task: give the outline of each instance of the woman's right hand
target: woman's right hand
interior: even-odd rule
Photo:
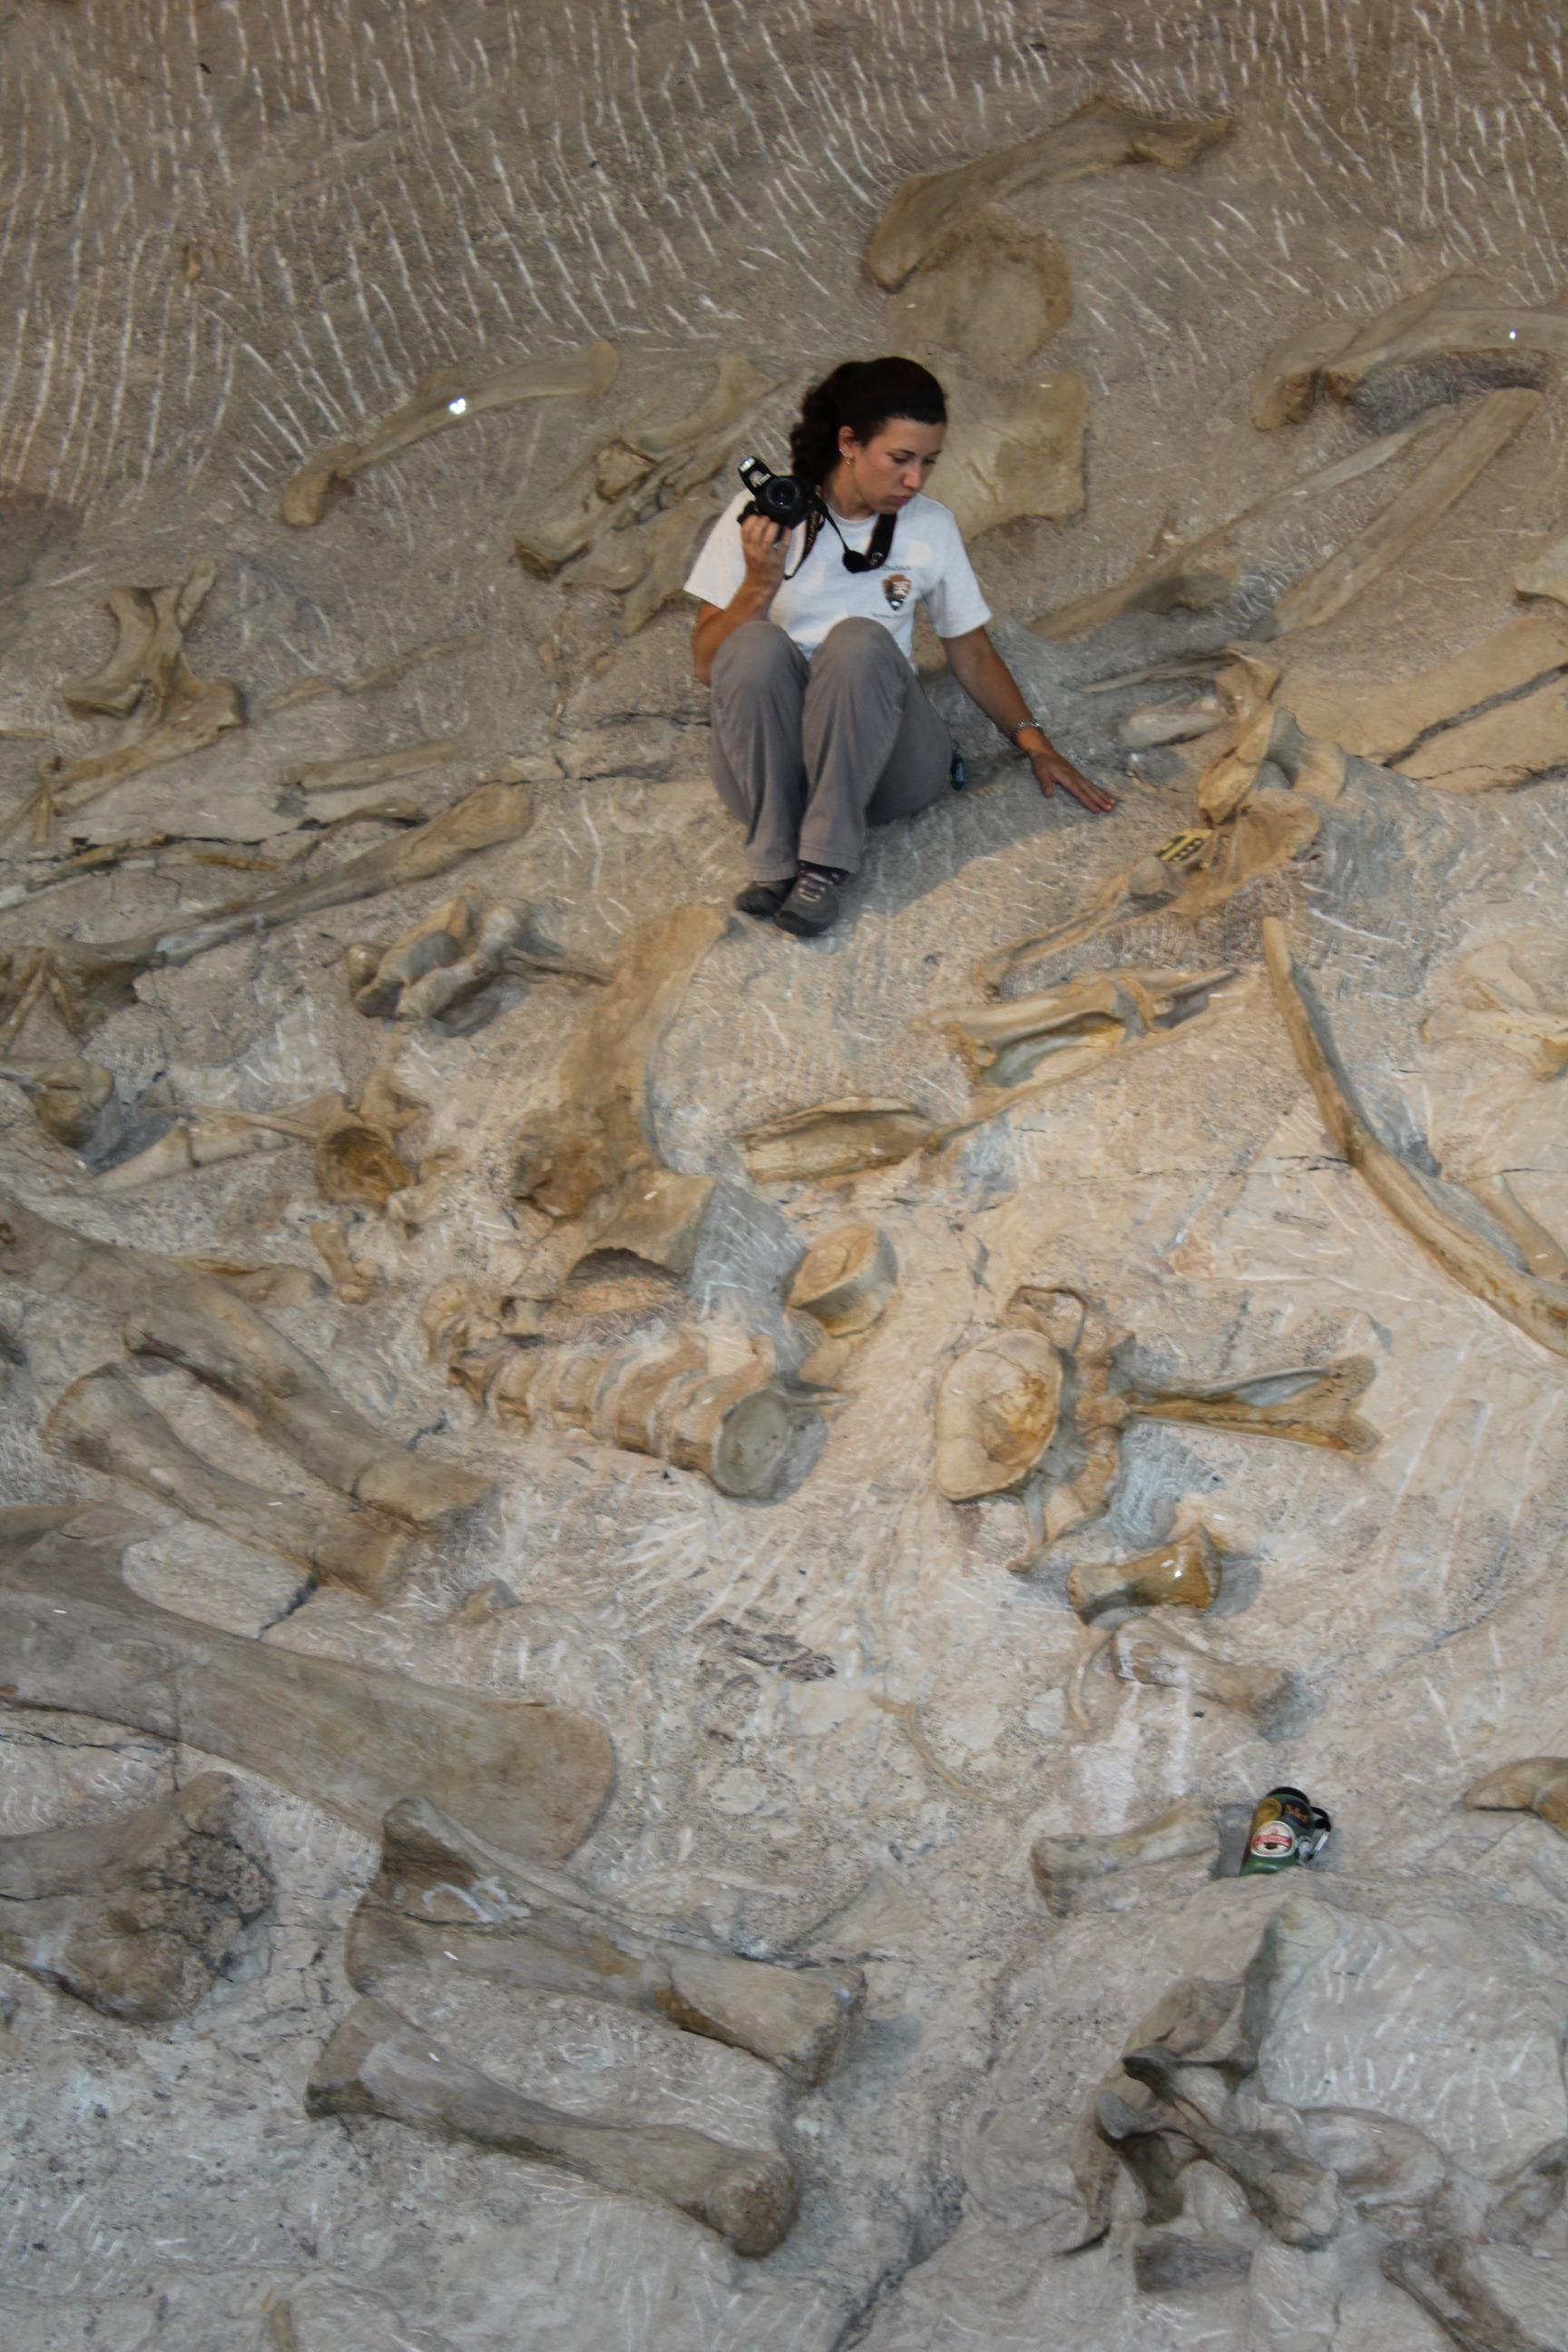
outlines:
[[[758,514],[747,518],[741,525],[741,538],[746,570],[746,585],[770,604],[784,581],[789,534],[779,525]]]

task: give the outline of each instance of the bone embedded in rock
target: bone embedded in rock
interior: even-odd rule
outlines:
[[[220,678],[201,685],[197,693],[138,739],[116,751],[89,755],[69,763],[47,757],[40,767],[40,778],[56,806],[68,812],[85,806],[121,782],[210,747],[224,731],[245,724],[244,705],[239,690],[230,680]]]
[[[1151,1616],[1123,1622],[1110,1638],[1110,1657],[1115,1671],[1125,1681],[1184,1692],[1194,1697],[1210,1699],[1250,1718],[1265,1739],[1280,1736],[1296,1712],[1300,1696],[1295,1677],[1286,1669],[1222,1661]]]
[[[789,1306],[808,1312],[830,1337],[841,1338],[866,1332],[879,1319],[895,1292],[898,1277],[897,1257],[887,1235],[875,1225],[854,1222],[835,1227],[814,1244],[797,1270],[789,1294]]]
[[[18,1087],[30,1101],[40,1126],[57,1143],[88,1160],[112,1148],[125,1129],[111,1075],[98,1066],[77,1057],[44,1062],[25,1055],[0,1058],[0,1077]]]
[[[1081,376],[1067,371],[1017,394],[993,387],[984,404],[954,421],[943,449],[942,494],[966,540],[1011,521],[1030,517],[1063,522],[1080,511],[1084,504],[1083,450],[1088,415],[1088,387]]]
[[[739,1138],[749,1172],[759,1182],[820,1181],[895,1163],[940,1143],[946,1131],[902,1102],[876,1097],[843,1097],[788,1114],[749,1130]]]
[[[1484,1003],[1481,1009],[1452,1005],[1442,1007],[1423,1024],[1422,1035],[1435,1043],[1452,1038],[1493,1040],[1525,1061],[1541,1079],[1551,1081],[1568,1066],[1568,1014],[1551,1012],[1542,1004],[1535,987],[1514,970],[1507,943],[1499,940],[1465,960],[1465,976]],[[1501,1177],[1490,1181],[1500,1187],[1504,1212],[1513,1199]],[[1508,1214],[1500,1213],[1500,1221],[1509,1224]]]
[[[659,2199],[728,2239],[739,2253],[757,2257],[771,2252],[787,2236],[797,2209],[798,2192],[789,2162],[776,2151],[735,2149],[685,2126],[625,2126],[559,2111],[512,2090],[458,2059],[385,2003],[365,1999],[350,2011],[311,2070],[306,2095],[307,2111],[315,2116],[376,2116],[510,2154],[551,2159],[609,2189]]]
[[[1540,393],[1515,388],[1488,394],[1437,452],[1368,527],[1285,593],[1276,608],[1281,631],[1305,630],[1322,625],[1400,562],[1469,488],[1485,467],[1523,430],[1542,403]]]
[[[1266,917],[1262,929],[1265,955],[1274,993],[1298,1060],[1331,1139],[1383,1203],[1451,1277],[1537,1341],[1559,1355],[1568,1355],[1568,1284],[1541,1279],[1514,1266],[1431,1192],[1417,1172],[1376,1137],[1345,1075],[1321,1007],[1294,964],[1286,930],[1277,919]]]
[[[470,945],[475,927],[475,908],[469,898],[460,895],[439,904],[382,953],[373,972],[351,990],[355,1009],[369,1017],[395,1013],[405,989],[431,971],[457,961]],[[344,952],[352,973],[366,960],[366,945],[361,942]]]
[[[1205,695],[1192,701],[1152,704],[1133,710],[1117,724],[1117,739],[1128,749],[1143,749],[1195,739],[1210,732],[1225,721],[1226,709],[1215,696]]]
[[[257,1773],[375,1835],[387,1811],[416,1787],[457,1822],[508,1853],[552,1863],[564,1860],[589,1832],[608,1798],[615,1772],[609,1738],[595,1720],[569,1709],[497,1700],[229,1634],[144,1601],[127,1588],[116,1568],[123,1534],[97,1535],[98,1517],[79,1512],[68,1524],[16,1537],[0,1565],[0,1626],[9,1706],[84,1714],[188,1745]]]
[[[1464,793],[1510,789],[1568,763],[1568,688],[1561,675],[1553,676],[1523,698],[1505,702],[1434,734],[1398,760],[1402,773],[1443,791]]]
[[[340,1304],[353,1306],[363,1304],[381,1286],[380,1271],[356,1263],[350,1253],[342,1223],[328,1218],[310,1226],[310,1240],[325,1265]]]
[[[1115,1611],[1173,1605],[1205,1610],[1219,1597],[1223,1570],[1221,1556],[1206,1529],[1199,1526],[1163,1547],[1126,1560],[1075,1564],[1067,1581],[1068,1597],[1079,1616],[1089,1624]]]
[[[433,739],[379,753],[304,764],[289,771],[279,780],[284,787],[298,786],[309,794],[377,784],[451,762],[461,755],[464,746],[458,738]]]
[[[1325,1367],[1291,1368],[1236,1381],[1184,1391],[1129,1390],[1125,1399],[1127,1412],[1139,1417],[1215,1427],[1363,1455],[1375,1451],[1382,1434],[1352,1410],[1375,1377],[1376,1367],[1370,1358],[1354,1356]]]
[[[894,288],[939,244],[952,224],[977,205],[1034,184],[1068,182],[1125,163],[1154,163],[1183,169],[1229,135],[1229,118],[1186,121],[1148,116],[1097,96],[1061,121],[1016,143],[962,165],[903,181],[886,207],[867,247],[867,267],[881,286]]]
[[[1210,992],[1236,977],[1233,967],[1191,972],[1129,968],[1082,976],[1037,996],[1007,1000],[959,1016],[950,1029],[977,1086],[998,1089],[1062,1082],[1094,1066],[1103,1055],[1118,1050],[1129,1038],[1167,1031],[1206,1008]]]
[[[110,1365],[77,1380],[61,1394],[44,1426],[45,1445],[107,1475],[122,1478],[185,1514],[247,1543],[274,1550],[310,1577],[348,1587],[373,1602],[384,1602],[401,1588],[413,1547],[406,1529],[372,1512],[324,1511],[297,1498],[257,1487],[212,1465],[188,1447],[124,1372]]]
[[[1471,1785],[1465,1792],[1463,1802],[1468,1809],[1531,1811],[1568,1836],[1568,1759],[1545,1756],[1519,1760],[1497,1769]]]
[[[1248,410],[1254,425],[1266,431],[1307,416],[1321,391],[1341,401],[1352,401],[1366,380],[1398,365],[1447,356],[1466,357],[1488,352],[1518,361],[1531,352],[1568,353],[1568,324],[1561,310],[1508,304],[1482,278],[1459,274],[1408,295],[1360,327],[1344,320],[1312,324],[1270,354],[1253,391]],[[1528,362],[1512,381],[1536,383],[1538,372]]]
[[[271,1906],[275,1886],[265,1844],[237,1783],[223,1773],[204,1772],[153,1805],[105,1822],[0,1838],[0,1958],[107,2014],[136,2025],[164,2022],[187,2014],[223,1974],[246,1932]]]
[[[1030,227],[999,205],[984,205],[956,217],[886,307],[885,324],[889,350],[910,352],[925,341],[945,346],[992,370],[1019,368],[1066,323],[1071,310],[1071,278],[1066,252],[1048,230]]]
[[[1342,683],[1333,679],[1299,682],[1290,672],[1281,691],[1308,734],[1332,739],[1352,755],[1377,761],[1395,761],[1430,730],[1449,726],[1489,702],[1568,667],[1568,615],[1534,615],[1512,620],[1450,660],[1409,678]]]
[[[726,917],[708,907],[688,905],[643,924],[625,937],[611,979],[563,1055],[557,1077],[559,1108],[520,1138],[512,1191],[553,1218],[575,1217],[635,1171],[660,1165],[654,1126],[653,1079],[657,1054],[700,961],[727,928]]]
[[[686,1175],[664,1168],[651,1168],[630,1175],[616,1196],[609,1221],[573,1262],[567,1283],[578,1288],[626,1260],[679,1280],[688,1275],[694,1265],[720,1181],[715,1176]]]
[[[416,1171],[405,1161],[384,1129],[354,1113],[347,1112],[322,1129],[315,1143],[315,1172],[317,1184],[324,1199],[336,1203],[367,1202],[382,1208],[392,1196],[416,1183]]]
[[[1552,1283],[1568,1283],[1568,1254],[1555,1236],[1523,1207],[1508,1179],[1500,1173],[1476,1180],[1471,1189],[1521,1250],[1531,1274]]]
[[[1546,548],[1537,556],[1520,565],[1514,572],[1513,584],[1516,593],[1524,596],[1551,598],[1562,604],[1568,604],[1568,539],[1560,539]]]
[[[1027,1328],[994,1332],[960,1355],[947,1369],[938,1388],[935,1413],[937,1486],[952,1501],[964,1501],[1018,1486],[1032,1471],[1049,1444],[1057,1426],[1063,1387],[1063,1365],[1057,1350],[1042,1334]]]
[[[652,1933],[569,1877],[520,1865],[460,1829],[422,1797],[394,1807],[384,1824],[381,1872],[350,1918],[344,1955],[350,1980],[362,1994],[390,1990],[399,1969],[442,1961],[499,1984],[580,1993],[664,2017],[685,2030],[750,2052],[805,2088],[823,2081],[847,2051],[866,1996],[862,1971],[842,1965],[788,1967],[739,1957]]]
[[[1211,1864],[1218,1857],[1220,1839],[1211,1812],[1191,1796],[1128,1831],[1111,1834],[1043,1835],[1035,1841],[1029,1857],[1037,1885],[1053,1909],[1065,1912],[1076,1887],[1117,1873],[1175,1860],[1197,1860]]]
[[[62,682],[61,698],[74,715],[129,716],[147,695],[154,720],[164,719],[175,703],[188,700],[197,689],[184,659],[183,642],[216,578],[216,566],[206,558],[197,563],[180,587],[111,589],[105,606],[117,626],[117,644],[109,662],[92,677]]]

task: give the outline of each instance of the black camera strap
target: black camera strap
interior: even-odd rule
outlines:
[[[852,573],[860,574],[884,567],[890,552],[897,519],[896,513],[879,513],[868,549],[863,553],[849,548],[826,500],[820,494],[805,522],[802,552],[794,571],[785,576],[794,579],[808,558],[826,520],[841,544],[843,567]]]

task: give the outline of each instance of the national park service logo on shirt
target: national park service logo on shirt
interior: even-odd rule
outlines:
[[[886,574],[882,582],[884,594],[889,606],[895,611],[900,610],[910,593],[912,583],[909,575],[900,572]]]

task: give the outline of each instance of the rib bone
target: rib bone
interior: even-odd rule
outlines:
[[[101,1515],[63,1512],[0,1514],[0,1644],[7,1704],[83,1714],[185,1744],[247,1769],[375,1835],[387,1810],[417,1787],[460,1824],[511,1855],[560,1863],[583,1841],[605,1803],[613,1780],[613,1750],[600,1725],[571,1710],[490,1699],[226,1633],[142,1600],[118,1575],[119,1541],[101,1538]]]
[[[269,1907],[275,1889],[267,1853],[237,1784],[225,1774],[207,1772],[139,1812],[98,1823],[0,1838],[0,1958],[108,2014],[137,2024],[162,2021],[187,2013],[217,1979],[244,1929]]]
[[[658,2198],[724,2236],[742,2255],[760,2256],[773,2251],[789,2232],[799,2199],[790,2165],[777,2151],[733,2149],[685,2126],[622,2126],[563,2113],[507,2087],[458,2059],[383,2002],[365,2000],[351,2011],[312,2068],[305,2098],[311,2116],[375,2116],[519,2156],[548,2158],[610,2189]]]
[[[501,1984],[584,1994],[668,2019],[688,2031],[751,2052],[804,2087],[821,2083],[844,2053],[863,2002],[866,1984],[859,1969],[842,1966],[787,1968],[652,1937],[568,1876],[513,1863],[455,1825],[424,1798],[410,1798],[386,1814],[381,1871],[350,1919],[345,1950],[348,1978],[360,1993],[393,1992],[397,1970],[447,1960],[462,1972]]]

